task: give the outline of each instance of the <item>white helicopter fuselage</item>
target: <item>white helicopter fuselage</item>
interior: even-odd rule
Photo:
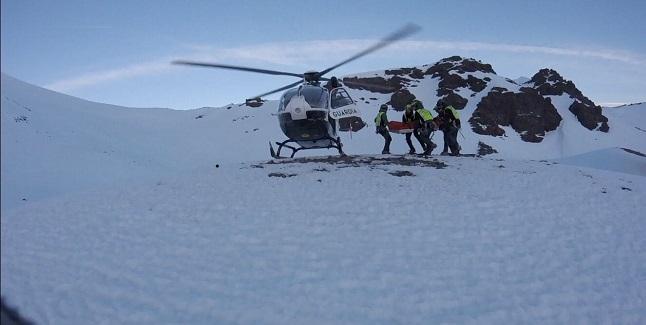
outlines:
[[[286,91],[281,98],[277,112],[280,126],[284,134],[290,139],[295,141],[304,148],[330,147],[332,140],[337,138],[338,120],[344,118],[355,116],[360,117],[360,113],[355,103],[343,87],[334,88],[330,91],[325,87],[309,84],[304,84],[296,88]]]

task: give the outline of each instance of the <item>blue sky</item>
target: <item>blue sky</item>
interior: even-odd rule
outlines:
[[[433,63],[446,56],[457,55],[473,57],[492,64],[498,74],[512,78],[532,75],[543,66],[553,68],[575,83],[591,99],[600,104],[646,101],[646,4],[642,1],[403,1],[181,1],[88,1],[2,0],[1,40],[2,72],[34,84],[90,100],[133,107],[165,107],[181,109],[226,105],[296,81],[290,77],[262,75],[241,72],[172,66],[168,63],[175,59],[194,59],[301,73],[309,69],[323,69],[346,58],[408,22],[419,24],[423,29],[405,41],[334,71],[335,75]]]

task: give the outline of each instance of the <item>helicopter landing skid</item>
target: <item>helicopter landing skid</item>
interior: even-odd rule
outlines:
[[[324,149],[335,148],[339,151],[339,155],[346,156],[342,149],[342,145],[339,136],[335,139],[330,136],[315,140],[312,141],[326,140],[330,140],[333,144],[326,146],[315,146],[306,148],[306,147],[299,146],[298,148],[294,146],[288,145],[288,143],[296,143],[296,140],[289,139],[282,142],[275,142],[278,148],[275,152],[272,145],[270,141],[270,153],[273,158],[288,158],[279,156],[283,147],[293,150],[289,158],[293,158],[296,153],[301,150],[314,149]]]

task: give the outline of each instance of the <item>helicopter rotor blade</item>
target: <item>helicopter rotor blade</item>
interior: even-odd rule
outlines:
[[[270,91],[254,97],[252,98],[259,98],[282,91],[287,89],[292,88],[302,83],[303,82],[302,80],[290,84],[280,88]]]
[[[288,72],[264,69],[253,68],[249,67],[228,65],[203,62],[187,61],[181,60],[177,60],[172,62],[173,64],[184,65],[205,67],[214,68],[218,68],[236,70],[266,74],[275,75],[283,75],[292,76],[300,78],[303,78],[303,74],[292,73]]]
[[[409,36],[419,31],[421,27],[415,24],[409,23],[403,27],[392,34],[384,38],[380,41],[374,45],[341,62],[333,66],[319,72],[318,75],[321,76],[326,74],[342,65],[346,64],[357,59],[380,49],[394,42]]]
[[[391,93],[396,91],[397,89],[394,87],[367,82],[355,81],[345,79],[342,81],[344,85],[353,86],[357,88],[368,89],[377,89],[387,93]],[[352,88],[354,87],[349,87]]]

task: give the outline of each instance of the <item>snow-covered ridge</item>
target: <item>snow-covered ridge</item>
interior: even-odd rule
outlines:
[[[646,102],[640,102],[638,103],[634,103],[626,104],[615,106],[606,106],[603,108],[633,108],[642,107],[642,109],[646,109]]]

